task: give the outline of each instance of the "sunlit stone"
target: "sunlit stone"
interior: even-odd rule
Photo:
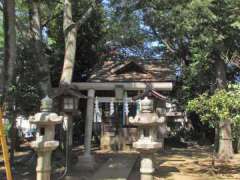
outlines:
[[[50,112],[52,108],[52,101],[48,96],[41,101],[41,112],[35,114],[35,115],[30,117],[30,123],[35,124],[36,124],[37,128],[36,141],[31,142],[31,147],[36,151],[38,155],[36,171],[37,171],[37,180],[50,180],[51,168],[51,155],[52,151],[56,149],[59,145],[59,142],[54,140],[55,132],[55,125],[61,123],[64,117],[60,116],[59,116],[55,113]]]
[[[133,118],[131,117],[129,120],[130,123],[138,127],[139,137],[137,141],[133,143],[133,147],[142,154],[141,165],[140,169],[141,175],[141,180],[153,180],[153,178],[152,174],[154,171],[154,166],[152,158],[153,153],[162,148],[163,148],[163,141],[159,141],[157,137],[158,127],[158,126],[166,121],[166,117],[165,116],[164,111],[158,112],[159,113],[154,112],[154,104],[153,100],[152,100],[147,97],[145,97],[140,103],[141,109],[139,113]]]

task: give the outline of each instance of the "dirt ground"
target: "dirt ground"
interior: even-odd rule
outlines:
[[[155,155],[156,170],[155,173],[155,179],[178,180],[215,180],[225,179],[227,180],[240,179],[240,154],[236,154],[234,158],[229,162],[224,163],[215,161],[215,167],[212,166],[212,162],[213,158],[212,159],[211,147],[206,146],[193,145],[187,148],[171,148],[170,150],[166,150],[164,153]]]
[[[201,146],[194,144],[184,148],[166,148],[164,152],[161,152],[154,154],[155,170],[154,176],[156,180],[216,180],[220,180],[224,179],[229,180],[240,179],[240,154],[236,154],[231,161],[226,163],[222,163],[215,161],[215,167],[212,166],[212,157],[211,148],[208,146]],[[23,147],[22,152],[17,152],[16,165],[13,171],[16,180],[35,180],[35,168],[36,162],[31,150],[27,147]],[[94,172],[110,157],[116,155],[122,155],[119,153],[108,153],[99,151],[95,151],[95,155],[97,166],[94,171],[90,171],[72,170],[68,177],[62,178],[68,180],[72,180],[71,175],[77,175],[80,180],[90,180]],[[53,171],[52,179],[58,179],[62,175],[64,168],[64,159],[60,157],[64,155],[60,153],[56,153],[54,159],[52,166],[54,170]],[[136,180],[140,178],[139,170],[139,166],[140,158],[139,158],[129,177],[129,180]],[[4,171],[3,163],[0,156],[0,180],[5,179],[4,176],[5,172]],[[82,152],[82,148],[74,148],[74,156],[80,155]],[[76,163],[76,158],[74,158],[73,163]]]

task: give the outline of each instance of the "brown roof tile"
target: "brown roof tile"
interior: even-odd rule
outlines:
[[[91,75],[87,81],[90,82],[158,82],[175,81],[175,72],[173,68],[169,65],[167,65],[162,62],[158,60],[126,60],[122,61],[104,61],[102,64],[98,64],[94,69]]]

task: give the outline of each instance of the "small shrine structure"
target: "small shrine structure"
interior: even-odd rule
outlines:
[[[77,111],[81,112],[81,119],[78,120],[84,122],[84,141],[85,151],[83,156],[81,159],[82,164],[94,164],[94,159],[91,154],[91,149],[92,135],[97,136],[100,142],[100,148],[104,150],[128,150],[132,148],[132,144],[137,140],[137,127],[129,122],[129,117],[135,117],[140,109],[138,101],[140,96],[145,96],[145,93],[150,93],[158,98],[162,98],[166,99],[170,94],[173,88],[175,80],[175,71],[173,67],[160,60],[138,59],[133,60],[127,60],[103,61],[99,63],[87,74],[80,73],[80,77],[76,75],[76,71],[74,74],[73,80],[71,84],[78,93],[73,95],[74,101],[70,100],[73,102],[78,101]],[[161,111],[166,105],[166,101],[158,101],[154,102],[154,107],[164,107],[158,111]],[[166,123],[158,127],[159,134],[163,130],[164,134]],[[68,94],[70,93],[65,91],[57,94]],[[163,144],[164,136],[158,135],[162,140]],[[70,94],[73,94],[72,89]]]
[[[92,133],[100,139],[100,148],[106,150],[128,150],[136,139],[137,129],[135,125],[129,123],[129,117],[135,117],[139,109],[138,101],[138,97],[151,90],[152,94],[162,98],[168,97],[173,88],[175,80],[175,70],[173,66],[164,63],[160,60],[149,60],[137,59],[135,60],[127,60],[103,61],[97,64],[90,73],[86,74],[82,72],[75,72],[73,76],[73,80],[71,84],[80,93],[85,96],[79,98],[75,97],[78,101],[78,111],[80,111],[85,125],[84,135],[85,153],[84,152],[85,159],[92,161],[91,152],[91,147]],[[160,106],[166,106],[163,101],[159,101],[156,103],[164,103]]]

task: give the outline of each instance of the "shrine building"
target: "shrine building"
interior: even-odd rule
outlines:
[[[167,111],[167,107],[166,105],[170,91],[172,91],[176,77],[174,68],[172,66],[165,64],[159,60],[119,60],[117,61],[104,61],[96,65],[86,79],[79,82],[73,81],[71,85],[75,89],[73,95],[80,93],[74,97],[78,99],[77,111],[81,112],[81,117],[85,122],[84,135],[85,151],[90,151],[91,146],[92,136],[99,138],[100,148],[103,149],[119,149],[117,150],[128,149],[136,135],[135,127],[129,124],[128,117],[133,117],[139,112],[138,97],[149,90],[151,95],[156,96],[158,99],[154,105]],[[66,106],[71,104],[70,99],[64,102],[65,106]],[[161,100],[161,96],[165,98],[165,100]],[[175,116],[170,114],[169,116]]]

